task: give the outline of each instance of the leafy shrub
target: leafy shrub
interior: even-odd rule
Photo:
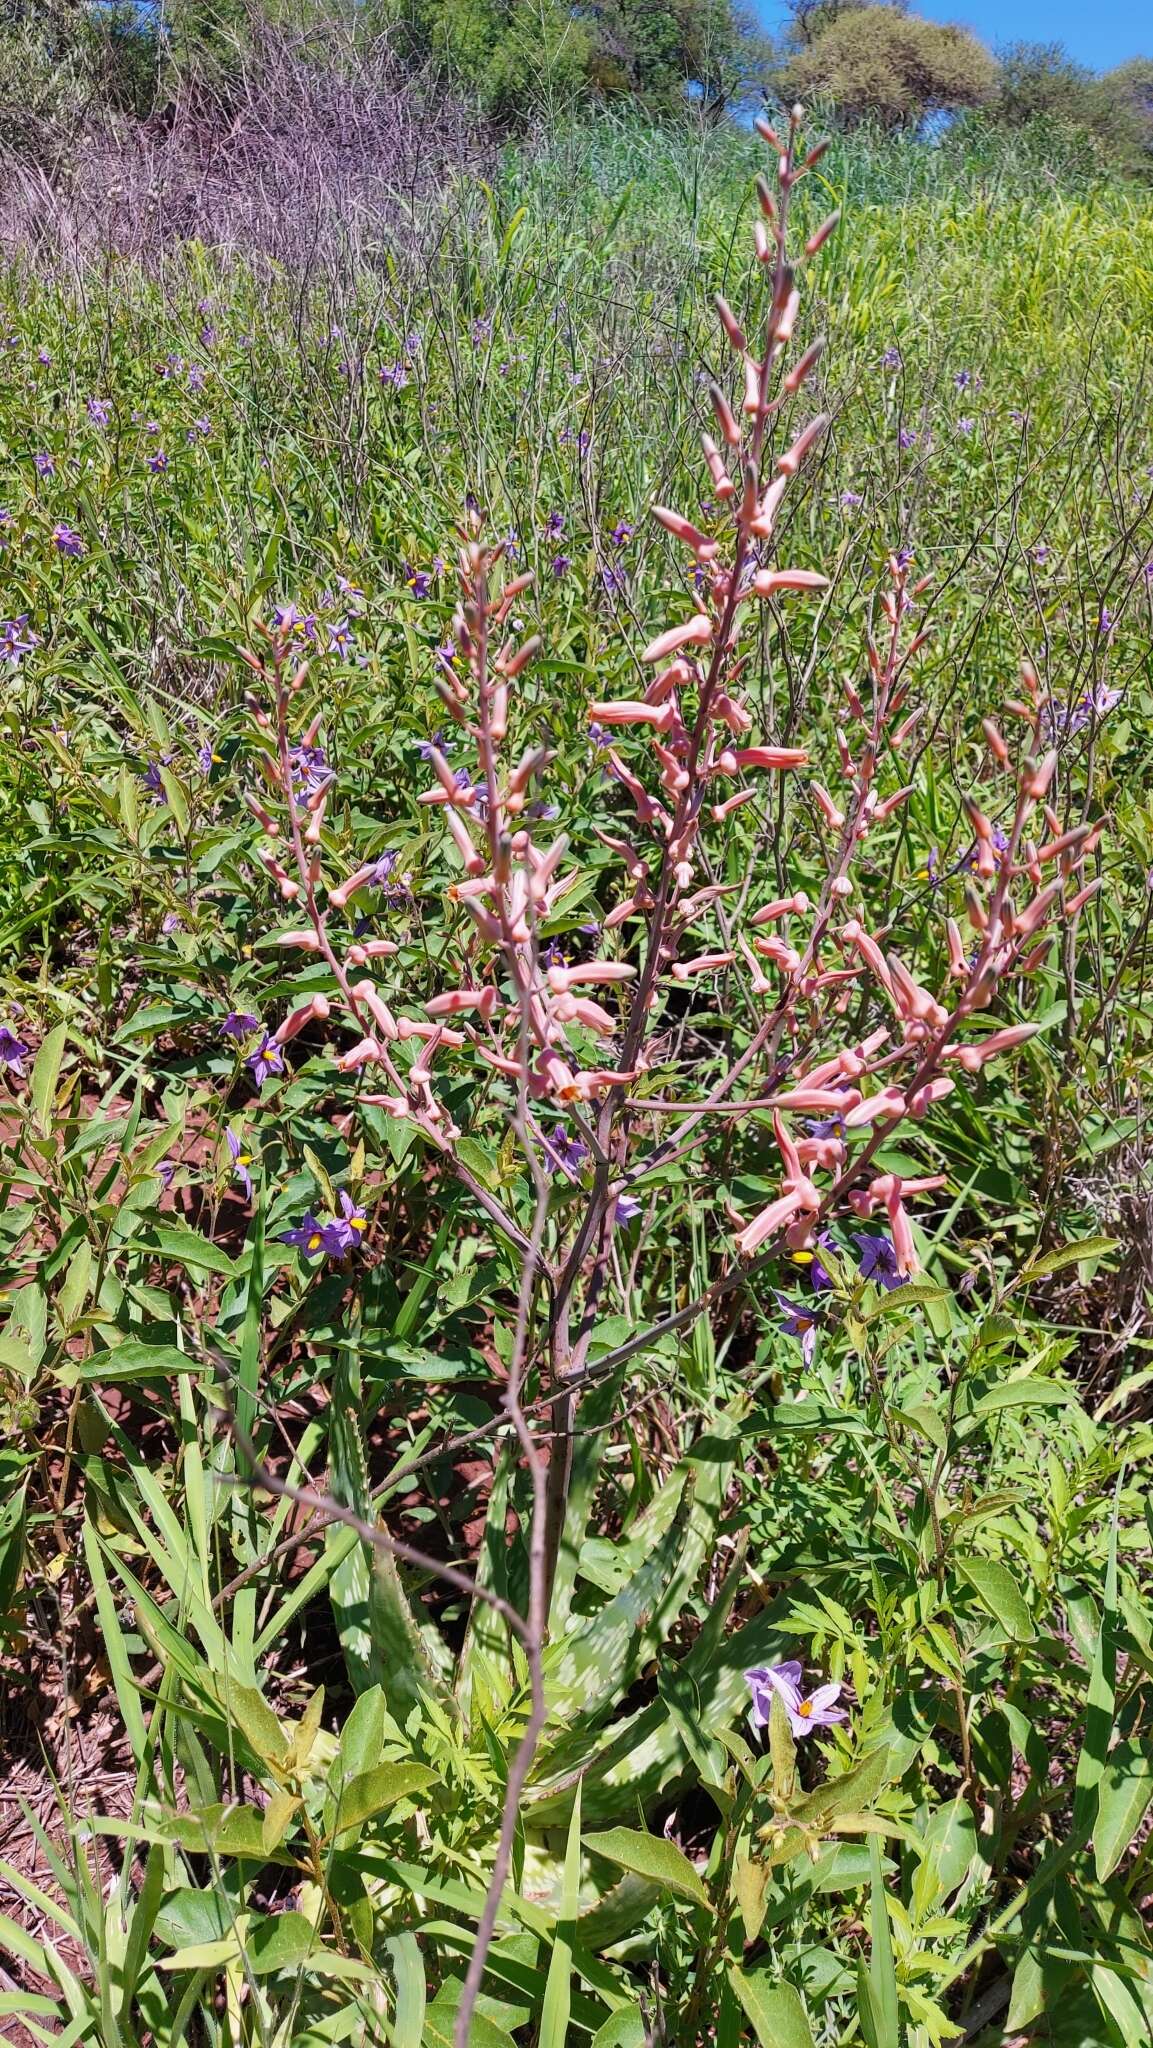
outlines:
[[[788,61],[783,80],[785,94],[826,99],[849,124],[871,118],[888,127],[919,123],[933,111],[978,106],[990,97],[997,83],[997,65],[987,50],[962,28],[923,19],[883,4],[843,11]]]

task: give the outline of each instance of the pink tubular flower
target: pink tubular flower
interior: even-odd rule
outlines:
[[[570,967],[559,965],[550,966],[547,975],[550,988],[557,994],[567,993],[571,988],[582,985],[608,985],[635,979],[637,969],[628,963],[592,961]]]
[[[1032,1038],[1040,1028],[1037,1024],[1023,1024],[998,1030],[976,1043],[946,1048],[944,1057],[957,1062],[967,1072],[976,1072],[988,1060]]]
[[[807,763],[809,756],[806,749],[765,746],[754,746],[735,750],[735,759],[738,769],[786,769],[800,767]]]
[[[469,1010],[476,1010],[487,1022],[495,1010],[498,1000],[498,992],[495,986],[490,985],[480,989],[456,989],[430,999],[425,1005],[426,1014],[431,1018],[459,1014]]]
[[[844,825],[845,819],[844,814],[824,785],[814,780],[809,785],[810,790],[830,828],[839,832]]]
[[[659,731],[667,730],[676,720],[678,715],[675,700],[669,698],[659,706],[644,701],[627,699],[595,701],[588,706],[588,716],[601,725],[650,725]]]
[[[888,1087],[871,1096],[859,1101],[843,1118],[846,1128],[860,1128],[880,1118],[897,1118],[905,1112],[905,1098],[902,1090],[896,1087]]]
[[[804,913],[809,907],[809,899],[805,892],[799,891],[790,897],[775,899],[760,907],[749,920],[751,926],[759,927],[793,913]]]
[[[817,572],[799,569],[760,570],[753,579],[752,589],[757,596],[768,596],[781,592],[816,592],[828,587],[829,579]]]
[[[829,424],[828,415],[820,414],[807,425],[788,450],[777,459],[776,468],[778,475],[788,477],[795,475],[808,452]]]
[[[653,506],[651,515],[677,538],[689,546],[702,562],[711,559],[718,551],[718,542],[709,539],[687,519],[674,510],[660,506]]]
[[[769,1723],[773,1693],[779,1695],[784,1703],[794,1738],[802,1738],[817,1729],[844,1723],[848,1718],[847,1712],[835,1706],[843,1688],[837,1683],[820,1686],[806,1698],[801,1691],[803,1671],[799,1661],[791,1660],[776,1666],[755,1667],[744,1674],[753,1698],[749,1719],[756,1730],[766,1729]]]
[[[692,644],[705,645],[712,637],[713,629],[712,622],[706,614],[699,613],[690,620],[668,629],[650,642],[640,655],[643,661],[653,663],[665,660],[683,646]]]
[[[751,1257],[767,1239],[774,1235],[790,1221],[802,1204],[797,1191],[790,1191],[780,1196],[763,1210],[740,1232],[735,1241],[738,1254],[743,1257]]]
[[[907,1186],[897,1173],[876,1176],[871,1183],[869,1192],[876,1200],[884,1202],[889,1219],[897,1270],[903,1277],[918,1270],[919,1266],[912,1235],[911,1224],[902,1199]]]
[[[671,969],[672,977],[678,981],[683,981],[696,974],[715,971],[732,963],[736,955],[731,952],[715,952],[701,955],[684,962],[674,962]]]

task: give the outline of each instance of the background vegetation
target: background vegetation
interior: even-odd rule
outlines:
[[[6,992],[0,1573],[7,1645],[3,2024],[14,2039],[136,2044],[449,2041],[527,1692],[511,1635],[424,1568],[376,1561],[359,1532],[253,1488],[237,1422],[273,1472],[524,1599],[526,1478],[499,1425],[517,1274],[477,1208],[394,1118],[366,1111],[367,1143],[335,1112],[326,1032],[310,1027],[258,1090],[249,1060],[260,1033],[315,984],[267,940],[282,920],[241,796],[261,775],[242,649],[291,606],[339,784],[340,846],[382,867],[360,937],[387,937],[420,999],[438,987],[450,923],[443,839],[420,808],[461,510],[472,501],[536,580],[522,615],[545,644],[520,708],[557,755],[541,794],[588,840],[610,803],[584,702],[623,692],[683,576],[647,516],[662,501],[708,518],[695,443],[723,357],[710,297],[755,309],[743,228],[762,147],[729,125],[649,119],[694,79],[711,109],[740,89],[703,60],[707,21],[620,15],[549,20],[414,14],[388,43],[308,43],[309,27],[173,8],[163,48],[139,19],[12,13],[3,60],[44,91],[11,94],[3,342],[0,931]],[[912,551],[935,636],[916,683],[933,743],[869,890],[900,945],[938,947],[944,911],[962,912],[982,730],[1033,662],[1074,814],[1107,819],[1100,894],[1034,999],[1039,1036],[947,1101],[898,1161],[946,1176],[919,1220],[924,1281],[889,1293],[861,1278],[842,1230],[827,1302],[784,1260],[775,1287],[818,1315],[811,1357],[770,1286],[627,1357],[586,1400],[548,1670],[549,1715],[473,2038],[487,2044],[1050,2042],[1112,2048],[1149,2032],[1150,1201],[1148,1147],[1153,541],[1150,194],[1118,169],[1118,101],[1059,59],[1021,53],[969,90],[856,105],[800,201],[805,226],[844,210],[806,289],[805,331],[829,335],[818,383],[829,445],[791,502],[782,555],[834,576],[833,597],[765,625],[755,691],[773,737],[803,734],[832,778],[838,692],[863,674],[861,628],[891,550]],[[768,1120],[754,1114],[710,1150],[710,1203],[669,1171],[625,1234],[593,1362],[692,1296],[772,1173]],[[793,1657],[843,1685],[851,1720],[788,1755],[750,1733],[745,1669]],[[531,1198],[497,1102],[456,1095],[478,1180],[521,1214]],[[354,1259],[312,1263],[282,1237],[346,1191],[370,1223]],[[463,89],[429,115],[435,58],[520,127],[529,72],[557,109],[545,140],[493,134]],[[860,28],[817,14],[786,57],[813,82]],[[705,1067],[738,1011],[725,981],[685,1026]],[[563,69],[645,109],[561,117]],[[596,865],[553,937],[570,950],[611,901]],[[812,827],[789,811],[766,840],[766,868],[814,861]],[[916,114],[970,97],[985,102],[926,143]]]

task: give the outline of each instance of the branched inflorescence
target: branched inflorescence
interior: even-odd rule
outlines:
[[[743,1106],[771,1113],[780,1186],[755,1216],[736,1216],[714,1279],[647,1336],[690,1323],[784,1252],[812,1252],[835,1217],[887,1217],[890,1278],[906,1278],[918,1265],[909,1201],[940,1181],[883,1169],[877,1153],[904,1118],[918,1121],[990,1059],[1030,1037],[1034,1023],[982,1024],[1000,989],[1041,968],[1060,922],[1074,919],[1100,883],[1081,879],[1101,826],[1065,828],[1049,801],[1059,757],[1043,751],[1046,705],[1026,671],[1030,749],[1017,770],[998,726],[986,719],[987,779],[1005,783],[999,823],[969,802],[973,850],[965,866],[968,931],[945,921],[943,987],[913,969],[863,911],[860,851],[909,801],[919,712],[908,703],[915,661],[929,634],[918,622],[927,586],[903,551],[890,557],[861,684],[845,683],[832,787],[807,778],[795,790],[821,854],[821,877],[732,913],[725,855],[738,813],[761,799],[765,777],[803,777],[809,751],[757,733],[748,697],[760,607],[828,588],[825,576],[774,562],[774,541],[789,488],[826,436],[825,415],[792,423],[822,344],[793,353],[800,298],[789,242],[792,196],[822,151],[801,149],[797,109],[783,137],[757,123],[778,156],[775,194],[760,180],[755,252],[769,282],[764,337],[754,343],[722,298],[716,312],[741,371],[737,404],[714,386],[715,433],[702,436],[712,496],[726,512],[723,538],[664,506],[653,517],[691,557],[697,609],[657,631],[640,658],[652,677],[636,696],[595,699],[586,706],[618,807],[596,835],[621,875],[599,926],[595,958],[558,959],[546,934],[587,876],[567,833],[546,828],[535,790],[552,757],[543,743],[510,748],[522,677],[540,642],[515,639],[509,621],[530,576],[500,582],[504,546],[488,544],[477,513],[461,528],[460,599],[436,683],[446,716],[475,750],[473,769],[454,769],[442,743],[428,747],[433,782],[419,800],[442,818],[457,871],[447,895],[462,914],[454,980],[418,1003],[396,976],[392,941],[335,939],[330,925],[362,890],[387,880],[376,862],[336,880],[323,834],[333,778],[319,745],[321,713],[294,735],[295,707],[307,680],[281,631],[251,663],[272,694],[253,708],[274,744],[261,756],[269,793],[249,800],[262,832],[261,858],[285,900],[303,905],[305,922],[280,938],[326,960],[333,986],[294,1009],[268,1041],[271,1058],[309,1021],[337,1017],[350,1036],[335,1064],[365,1089],[359,1098],[413,1124],[545,1283],[547,1330],[521,1332],[552,1394],[547,1495],[534,1536],[533,1633],[538,1653],[567,1480],[565,1443],[611,1263],[614,1230],[636,1213],[636,1188],[673,1161],[696,1158],[715,1123]],[[587,1173],[586,1202],[556,1207],[531,1231],[472,1171],[441,1079],[461,1064],[503,1099],[539,1190]],[[672,994],[722,971],[741,988],[754,1020],[739,1050],[698,1089],[686,1058],[676,1101],[646,1094],[647,1076],[669,1062],[662,1030]],[[511,1379],[510,1415],[531,1460],[532,1436],[518,1403],[522,1356]],[[835,214],[806,241],[802,261],[815,256],[836,224]],[[643,1331],[609,1361],[642,1348]]]

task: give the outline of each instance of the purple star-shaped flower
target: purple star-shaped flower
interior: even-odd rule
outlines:
[[[225,1134],[234,1169],[234,1176],[241,1183],[246,1199],[251,1201],[253,1194],[253,1182],[250,1170],[252,1156],[244,1150],[240,1139],[231,1128],[227,1128]]]
[[[803,1738],[818,1728],[829,1727],[848,1720],[847,1712],[835,1705],[843,1689],[839,1682],[822,1686],[806,1697],[801,1690],[803,1671],[799,1661],[791,1660],[776,1666],[755,1667],[744,1674],[752,1696],[750,1720],[755,1729],[765,1729],[769,1724],[773,1695],[777,1694],[783,1701],[794,1738]]]
[[[367,1224],[366,1212],[342,1189],[339,1196],[342,1213],[340,1217],[322,1226],[323,1247],[330,1256],[342,1258],[362,1243]]]
[[[784,1333],[799,1339],[803,1360],[807,1365],[811,1364],[815,1355],[818,1314],[804,1304],[793,1302],[776,1290],[776,1299],[782,1318],[781,1326]]]
[[[864,1280],[871,1280],[887,1293],[906,1284],[906,1277],[899,1272],[894,1248],[890,1239],[882,1234],[865,1233],[857,1236],[855,1240],[860,1252],[859,1272]]]
[[[314,1258],[326,1250],[324,1228],[311,1212],[307,1212],[299,1225],[292,1229],[279,1233],[279,1241],[299,1248],[307,1258]]]
[[[23,1062],[30,1052],[29,1046],[15,1035],[7,1024],[0,1026],[0,1063],[16,1076],[24,1078],[24,1069]]]
[[[260,1028],[260,1021],[258,1017],[250,1013],[237,1012],[231,1009],[219,1027],[220,1034],[236,1040],[242,1040]]]
[[[32,652],[39,643],[39,637],[27,629],[28,613],[11,620],[0,622],[0,660],[17,663],[24,654]]]
[[[284,1061],[282,1049],[266,1031],[259,1045],[247,1058],[246,1062],[259,1089],[270,1074],[284,1073]]]
[[[74,558],[81,558],[85,551],[85,544],[80,534],[65,523],[61,522],[54,527],[52,537],[58,551],[62,555]]]
[[[562,1170],[569,1178],[575,1179],[590,1157],[587,1146],[578,1138],[571,1136],[566,1125],[561,1123],[545,1139],[547,1162],[550,1171]]]

